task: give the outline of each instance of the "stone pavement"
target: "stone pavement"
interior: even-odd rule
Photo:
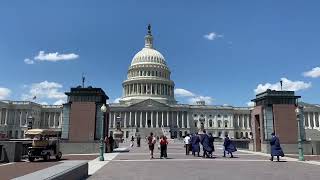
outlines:
[[[245,151],[239,151],[235,153],[236,158],[222,158],[222,146],[216,146],[215,158],[209,159],[204,159],[200,157],[186,156],[184,149],[182,144],[168,144],[168,159],[159,159],[159,150],[155,149],[155,155],[156,159],[149,160],[148,148],[146,144],[142,144],[142,147],[134,147],[127,153],[120,153],[88,178],[92,180],[96,179],[117,180],[161,180],[165,179],[186,180],[200,180],[217,179],[221,180],[225,179],[230,180],[237,179],[264,179],[299,180],[303,179],[308,180],[319,179],[320,166],[299,162],[292,158],[286,158],[281,162],[269,162],[269,157],[258,153],[252,153]]]

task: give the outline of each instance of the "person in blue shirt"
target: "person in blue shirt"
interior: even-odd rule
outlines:
[[[276,136],[274,132],[270,135],[272,135],[272,137],[270,141],[271,149],[271,156],[270,160],[273,161],[273,157],[276,156],[277,158],[278,163],[280,161],[280,157],[279,159],[280,155],[282,157],[284,157],[284,154],[280,145],[280,141],[278,137]]]

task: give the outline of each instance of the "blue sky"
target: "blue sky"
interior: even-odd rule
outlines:
[[[0,68],[0,99],[21,100],[30,98],[37,94],[37,102],[50,104],[62,102],[64,98],[63,93],[73,87],[81,84],[81,73],[85,74],[87,80],[86,84],[103,88],[112,101],[122,95],[122,81],[126,79],[127,70],[135,53],[143,47],[147,24],[152,23],[155,48],[163,54],[171,70],[173,79],[178,90],[177,99],[182,103],[189,103],[194,99],[206,99],[212,104],[227,104],[237,106],[245,106],[255,96],[255,92],[268,88],[279,89],[279,82],[282,77],[285,89],[294,90],[306,102],[319,104],[320,92],[320,54],[319,47],[320,37],[319,10],[320,2],[316,1],[221,1],[115,1],[66,1],[62,0],[50,1],[21,1],[13,0],[0,2]]]

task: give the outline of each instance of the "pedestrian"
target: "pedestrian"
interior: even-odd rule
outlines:
[[[150,152],[150,159],[153,159],[154,158],[153,154],[154,150],[154,148],[156,141],[155,137],[154,137],[152,132],[151,132],[149,137],[146,139],[148,139],[148,143]]]
[[[225,136],[223,147],[224,145],[224,152],[223,150],[224,154],[223,157],[226,157],[226,152],[231,155],[230,158],[233,158],[234,157],[232,153],[238,150],[236,148],[235,146],[231,140],[229,138],[227,134]]]
[[[209,146],[210,146],[212,150],[210,154],[209,155],[211,158],[213,155],[214,150],[215,152],[214,145],[214,136],[213,138],[212,133],[209,133]]]
[[[130,147],[133,147],[134,145],[134,136],[132,136],[131,139],[131,143]]]
[[[137,147],[140,147],[141,139],[140,134],[138,134],[137,139]]]
[[[196,153],[197,153],[198,158],[200,155],[199,156],[200,151],[200,147],[199,142],[200,144],[200,138],[198,134],[196,132],[196,134],[192,136],[191,140],[192,148],[192,153],[195,157]]]
[[[105,146],[105,153],[107,153],[109,148],[109,141],[108,143],[109,139],[108,141],[108,136],[105,136],[104,140]]]
[[[270,141],[271,149],[271,156],[270,160],[273,161],[273,157],[276,156],[277,158],[278,163],[280,161],[280,157],[279,159],[280,155],[282,157],[284,157],[284,154],[282,149],[280,145],[280,141],[278,137],[275,134],[275,133],[270,134],[272,135],[272,137]]]
[[[203,149],[203,158],[207,158],[210,156],[208,155],[212,153],[212,149],[209,143],[209,136],[207,135],[205,129],[201,135],[202,135],[201,142]]]
[[[190,150],[189,152],[190,148],[190,138],[189,134],[187,134],[184,139],[185,148],[186,154],[186,155],[190,155],[189,154]]]
[[[160,156],[161,160],[163,158],[167,158],[167,146],[168,142],[166,136],[162,135],[160,138],[160,144],[159,142],[160,146]]]
[[[108,142],[110,146],[110,152],[113,152],[114,140],[111,134],[108,139]]]

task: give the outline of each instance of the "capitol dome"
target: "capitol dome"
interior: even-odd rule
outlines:
[[[159,100],[157,101],[170,104],[176,102],[174,98],[174,82],[170,78],[171,73],[167,65],[164,56],[160,52],[153,48],[153,37],[151,33],[151,27],[149,24],[148,28],[148,32],[145,38],[145,46],[139,52],[135,54],[128,69],[127,78],[123,83],[123,96],[119,102],[134,103],[141,100],[150,99]]]

